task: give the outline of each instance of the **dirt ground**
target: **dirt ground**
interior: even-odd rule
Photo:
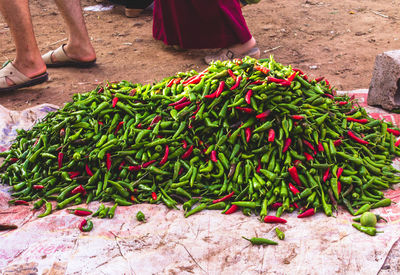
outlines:
[[[245,7],[243,11],[249,27],[259,46],[263,57],[267,57],[272,54],[277,61],[286,65],[290,64],[303,70],[313,77],[325,76],[338,90],[349,90],[369,87],[376,55],[385,51],[400,49],[400,17],[398,9],[400,1],[352,0],[337,1],[331,0],[320,1],[316,0],[262,0],[259,4]],[[97,66],[89,69],[57,68],[48,69],[50,80],[46,83],[14,92],[0,95],[0,103],[9,109],[19,110],[44,103],[60,105],[69,100],[73,93],[89,91],[106,80],[114,81],[121,80],[144,83],[151,83],[181,71],[204,69],[203,56],[212,50],[177,51],[152,38],[152,14],[149,10],[137,18],[126,18],[123,14],[123,8],[117,6],[112,11],[96,12],[84,12],[89,32],[97,54]],[[31,0],[30,4],[34,27],[40,49],[44,53],[67,41],[63,21],[53,1],[49,0]],[[4,20],[0,15],[0,60],[14,59],[15,51],[10,34]],[[97,3],[93,0],[82,0],[83,8]]]

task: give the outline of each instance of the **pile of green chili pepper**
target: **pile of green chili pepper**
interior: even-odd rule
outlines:
[[[337,96],[326,79],[310,79],[300,70],[278,63],[272,58],[257,60],[246,57],[242,60],[216,62],[200,73],[193,71],[177,74],[152,85],[134,84],[126,81],[108,83],[89,92],[75,94],[72,101],[56,112],[50,113],[30,130],[21,130],[9,151],[0,154],[5,159],[0,169],[2,183],[11,185],[13,199],[10,203],[19,203],[31,201],[57,202],[57,209],[94,200],[126,206],[136,203],[163,203],[172,209],[181,203],[187,217],[204,209],[220,209],[227,215],[240,209],[247,215],[255,214],[272,222],[268,210],[276,209],[275,217],[298,209],[300,219],[322,210],[329,217],[334,209],[343,204],[354,215],[354,209],[366,209],[390,205],[391,201],[384,198],[383,190],[398,182],[397,170],[392,167],[392,158],[400,155],[398,136],[400,131],[389,122],[372,119],[350,96]]]

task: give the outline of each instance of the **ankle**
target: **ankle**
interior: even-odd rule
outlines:
[[[15,68],[23,74],[30,78],[37,76],[46,72],[46,66],[42,58],[40,56],[40,59],[35,58],[33,59],[22,59],[16,58],[12,63]]]
[[[64,46],[64,50],[67,56],[73,59],[75,59],[81,61],[91,61],[95,59],[96,57],[95,51],[90,42],[86,43],[79,43],[77,44],[69,43]]]
[[[252,38],[246,42],[242,44],[237,44],[229,48],[232,49],[233,51],[237,51],[239,53],[244,53],[248,51],[256,46],[256,39],[255,41],[254,37],[250,37]]]

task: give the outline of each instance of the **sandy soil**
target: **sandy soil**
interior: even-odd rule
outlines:
[[[276,60],[286,65],[290,64],[303,70],[313,77],[324,76],[340,90],[348,90],[360,88],[368,88],[371,78],[376,55],[385,51],[400,49],[400,25],[398,9],[400,1],[351,0],[339,1],[327,0],[323,1],[311,0],[263,0],[259,4],[245,7],[243,11],[249,27],[257,41],[264,58],[273,53]],[[43,103],[61,104],[70,100],[73,93],[89,91],[104,81],[128,80],[134,82],[151,83],[181,71],[200,70],[206,67],[202,58],[210,50],[178,51],[167,47],[152,38],[152,15],[150,11],[137,18],[126,18],[121,7],[116,7],[112,10],[101,12],[85,12],[86,21],[98,58],[97,66],[89,69],[76,69],[68,68],[48,69],[51,78],[49,82],[30,88],[22,89],[16,92],[0,95],[0,104],[12,109],[19,110]],[[59,46],[66,38],[63,21],[53,1],[49,0],[31,0],[30,3],[34,26],[40,50],[44,53]],[[16,53],[5,20],[0,16],[0,60],[13,59]],[[82,5],[85,7],[97,4],[94,0],[82,0]]]

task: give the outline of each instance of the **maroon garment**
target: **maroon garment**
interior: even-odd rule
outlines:
[[[189,49],[216,48],[225,48],[240,43],[244,43],[251,39],[251,35],[241,11],[239,0],[155,0],[153,12],[153,38],[163,41],[166,45],[178,45],[182,48]]]

